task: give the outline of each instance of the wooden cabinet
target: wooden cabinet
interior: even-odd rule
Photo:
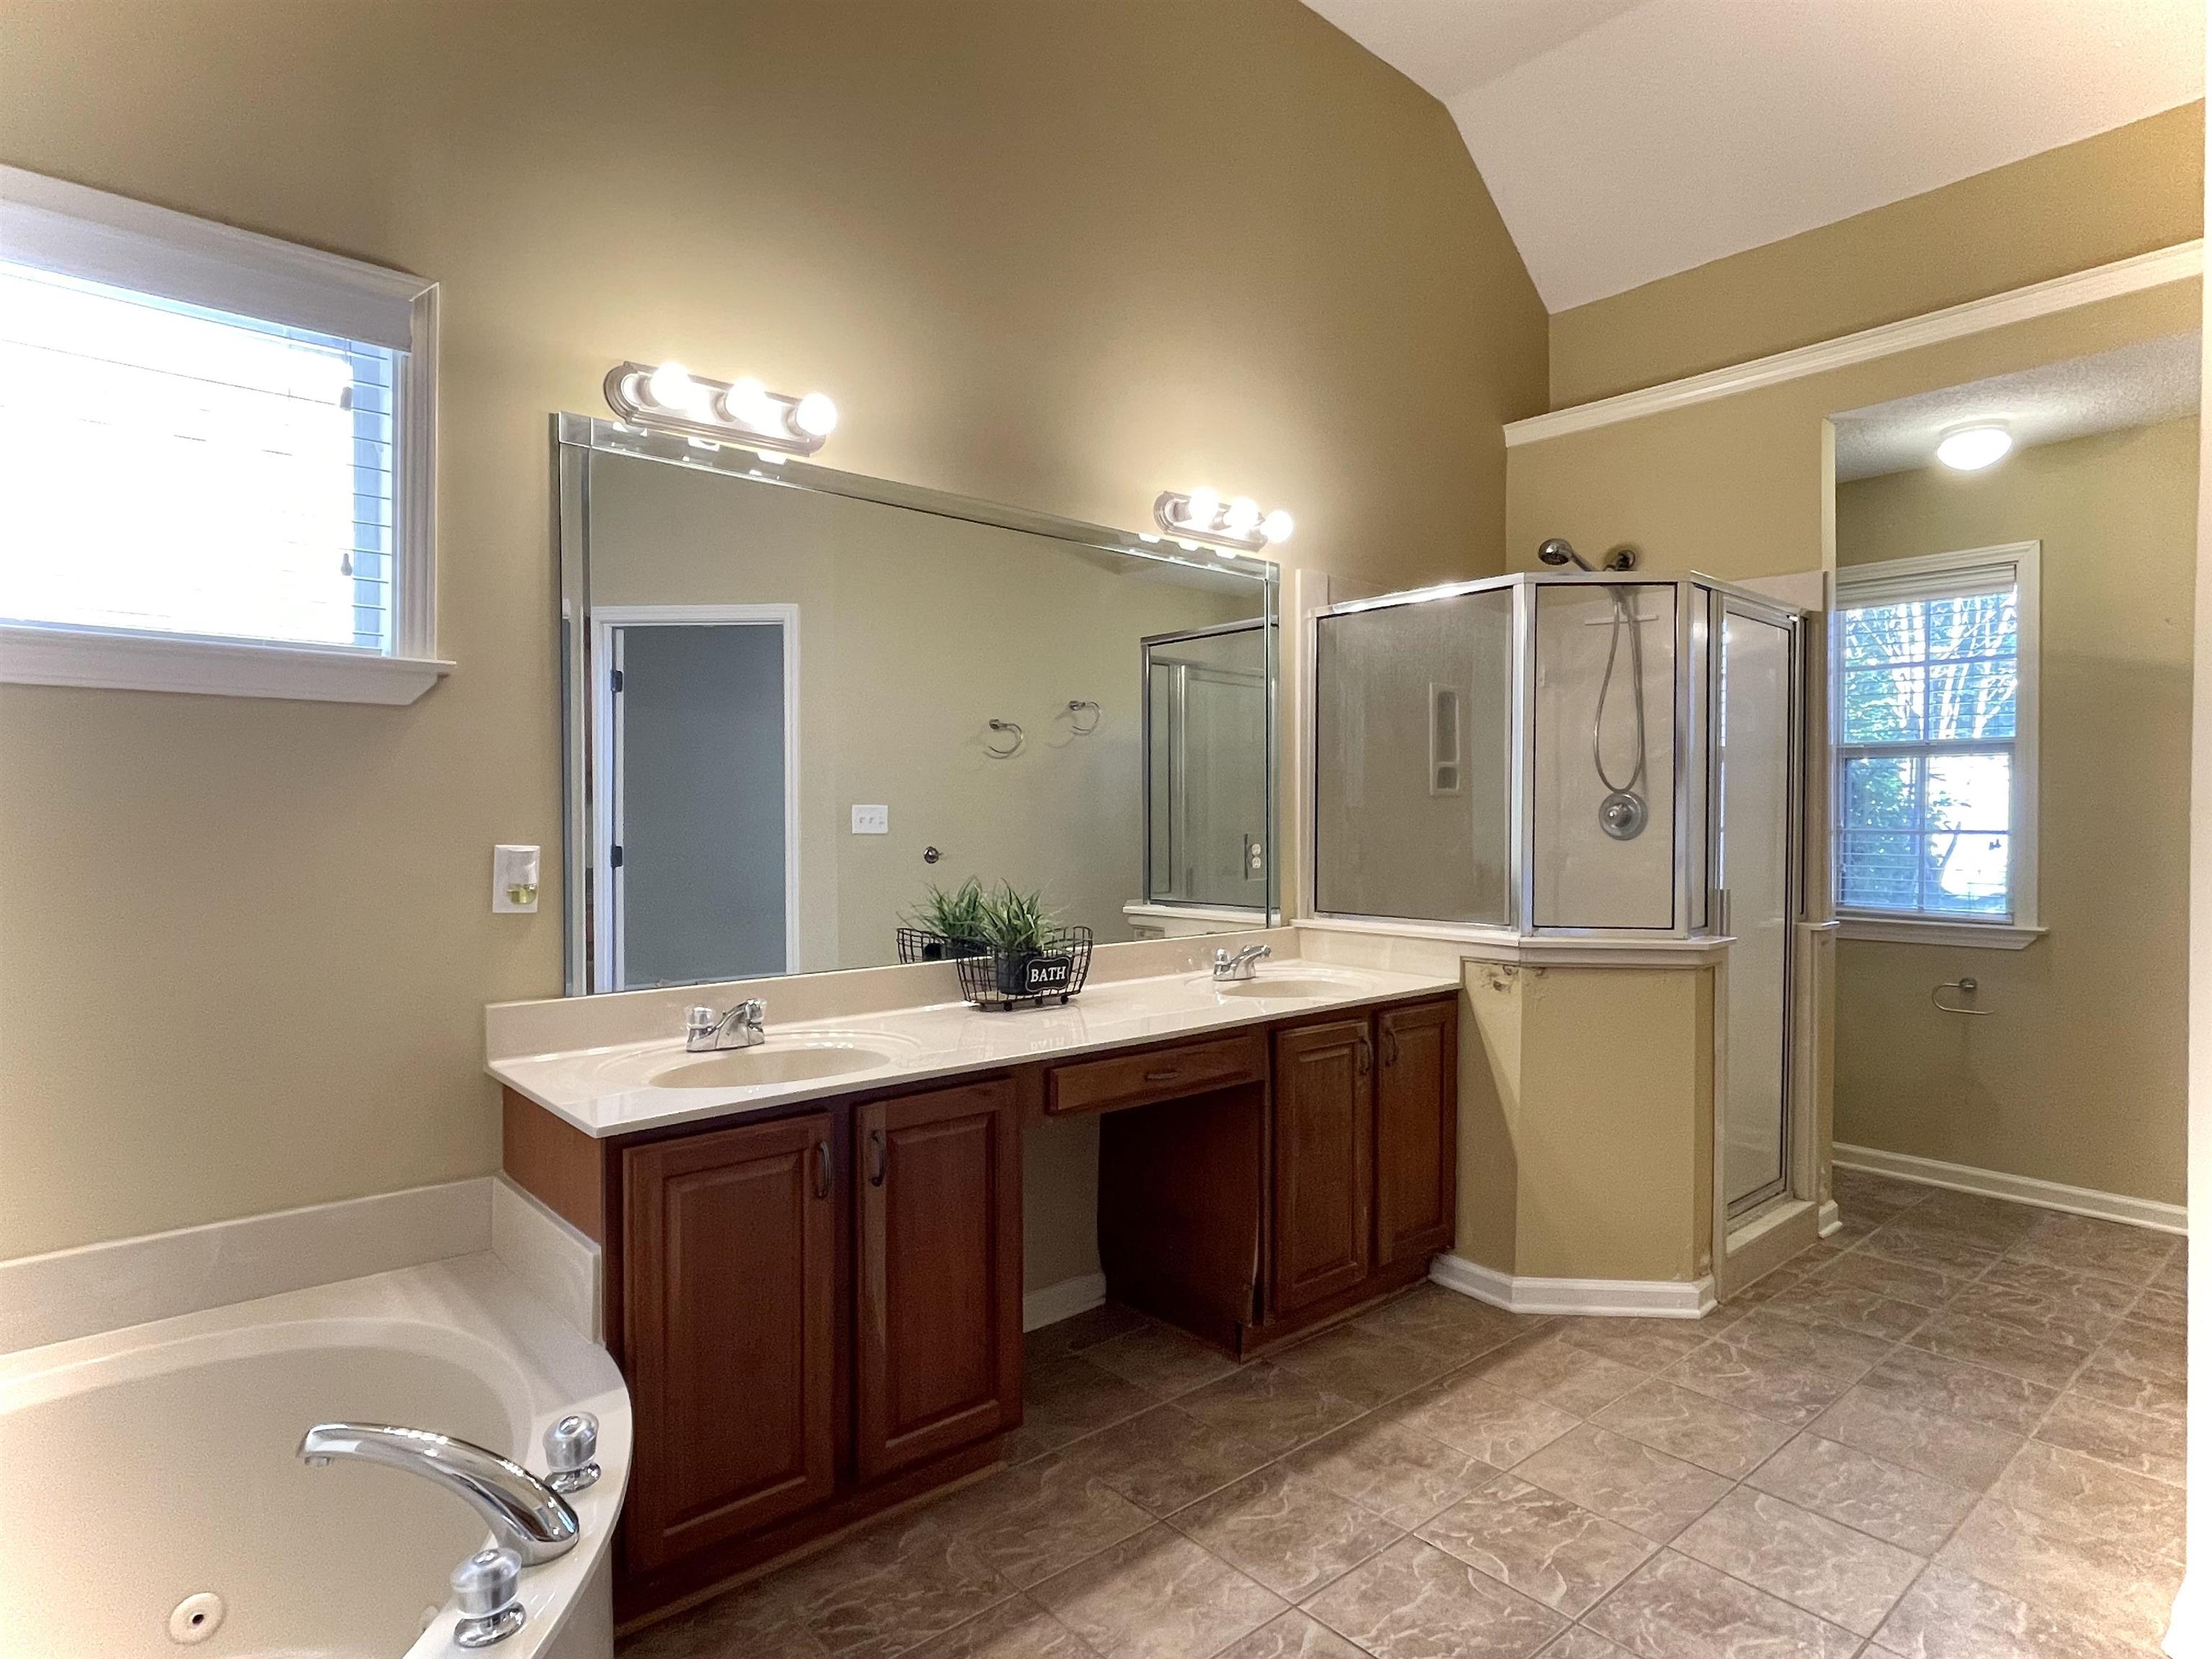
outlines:
[[[1455,1002],[1442,1001],[1382,1010],[1376,1018],[1377,1056],[1375,1090],[1375,1254],[1376,1267],[1429,1256],[1450,1246],[1455,1227],[1457,1015]]]
[[[1373,1042],[1368,1018],[1363,1017],[1294,1028],[1276,1036],[1274,1079],[1273,1308],[1280,1314],[1295,1311],[1359,1285],[1370,1270],[1373,1173]]]
[[[635,1408],[636,1449],[625,1513],[626,1558],[633,1571],[646,1571],[775,1522],[828,1498],[835,1486],[836,1252],[830,1114],[818,1112],[629,1148],[622,1155],[626,1240],[623,1267],[624,1351]]]
[[[864,1103],[853,1112],[858,1211],[856,1461],[860,1477],[870,1480],[1006,1430],[1018,1422],[1021,1391],[1021,1297],[1019,1135],[1013,1084],[1000,1080]]]

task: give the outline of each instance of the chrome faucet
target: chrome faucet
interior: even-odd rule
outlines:
[[[710,1006],[696,1006],[687,1010],[685,1047],[688,1052],[708,1052],[758,1046],[766,1041],[765,1022],[766,1003],[757,998],[741,1002],[719,1016]]]
[[[298,1456],[311,1467],[323,1467],[337,1459],[362,1460],[413,1474],[444,1488],[475,1509],[490,1529],[496,1547],[512,1551],[524,1566],[539,1565],[562,1556],[574,1547],[580,1534],[577,1516],[567,1499],[517,1463],[471,1442],[420,1429],[395,1425],[335,1422],[311,1426],[299,1444]]]
[[[1272,956],[1272,947],[1266,944],[1256,944],[1245,946],[1232,954],[1224,948],[1218,948],[1213,956],[1212,979],[1222,981],[1250,981],[1256,978],[1256,961]]]

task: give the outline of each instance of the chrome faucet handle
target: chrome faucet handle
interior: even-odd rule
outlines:
[[[582,1491],[595,1483],[602,1472],[594,1460],[599,1425],[595,1416],[588,1413],[571,1413],[557,1419],[546,1431],[543,1439],[550,1471],[545,1482],[553,1491],[566,1495]]]
[[[706,1006],[693,1006],[686,1011],[685,1036],[687,1047],[695,1047],[712,1038],[719,1023],[719,1017],[714,1010]]]
[[[462,1617],[457,1621],[453,1639],[458,1646],[472,1650],[495,1644],[520,1631],[526,1621],[526,1613],[518,1597],[521,1562],[512,1551],[489,1547],[468,1558],[453,1571],[450,1583]]]

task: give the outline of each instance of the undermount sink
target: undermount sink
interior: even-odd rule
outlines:
[[[653,1075],[650,1084],[659,1088],[730,1088],[793,1083],[871,1071],[890,1063],[894,1056],[885,1050],[851,1043],[780,1040],[771,1037],[768,1042],[753,1048],[690,1056]]]
[[[1224,995],[1249,998],[1278,999],[1317,998],[1341,994],[1348,988],[1344,981],[1280,975],[1272,976],[1263,974],[1250,981],[1207,981],[1212,989]]]

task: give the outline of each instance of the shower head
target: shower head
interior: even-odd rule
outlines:
[[[1540,562],[1547,565],[1562,566],[1571,563],[1586,572],[1595,569],[1564,538],[1551,538],[1542,542],[1536,551]]]

